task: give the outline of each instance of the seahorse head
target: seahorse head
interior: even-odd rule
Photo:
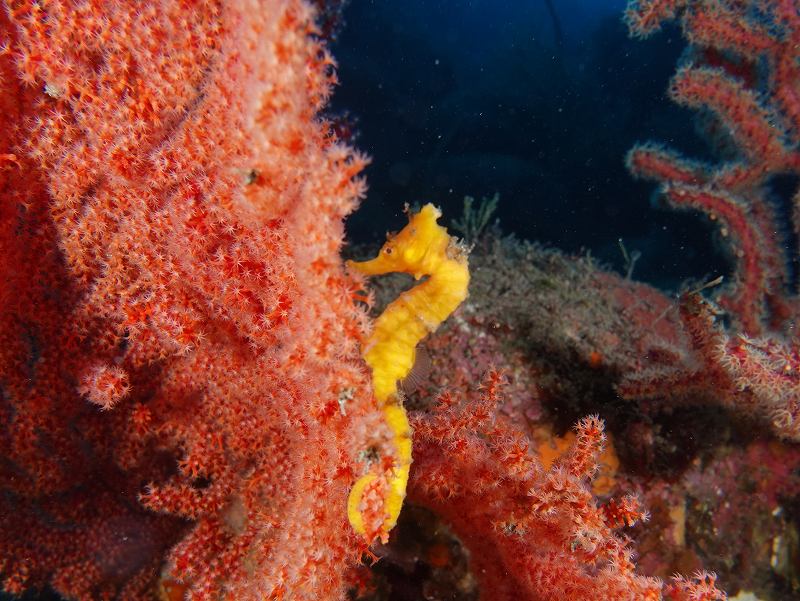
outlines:
[[[409,222],[399,233],[387,236],[387,240],[376,258],[363,262],[348,262],[349,266],[353,267],[365,275],[378,275],[395,272],[410,273],[417,279],[432,271],[430,262],[439,260],[450,242],[450,237],[444,227],[437,224],[437,220],[441,215],[441,211],[430,203],[414,214],[409,214]]]

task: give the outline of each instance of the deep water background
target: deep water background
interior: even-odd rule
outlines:
[[[623,271],[624,261],[618,242],[621,237],[627,250],[642,252],[633,276],[671,290],[688,278],[702,279],[728,273],[728,263],[713,242],[713,228],[700,215],[657,208],[654,183],[633,180],[624,167],[624,155],[636,141],[658,140],[698,158],[708,157],[708,148],[695,131],[695,113],[677,106],[666,97],[667,86],[686,45],[677,28],[668,29],[646,41],[629,39],[622,18],[625,0],[552,0],[555,16],[545,0],[407,0],[403,2],[355,0],[344,9],[344,26],[333,46],[341,83],[333,98],[332,111],[355,119],[356,145],[371,155],[368,199],[348,223],[348,235],[353,242],[376,242],[403,225],[402,204],[432,201],[444,208],[446,222],[461,215],[465,194],[478,198],[500,192],[498,216],[503,231],[573,252],[588,251],[603,262]]]

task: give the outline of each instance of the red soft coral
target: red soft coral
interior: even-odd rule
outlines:
[[[78,599],[151,599],[155,580],[180,581],[192,599],[335,598],[343,595],[345,572],[358,556],[359,542],[345,519],[346,497],[365,449],[392,452],[356,348],[368,322],[351,297],[358,283],[344,273],[339,256],[345,218],[365,191],[359,174],[366,160],[339,139],[319,116],[335,80],[332,59],[316,33],[313,10],[302,0],[251,0],[130,3],[92,0],[6,1],[0,15],[3,35],[0,152],[7,159],[0,163],[0,372],[2,379],[0,450],[0,569],[4,588],[14,593],[51,583],[62,595]]]
[[[498,599],[565,600],[572,599],[658,600],[664,587],[658,579],[637,575],[627,539],[615,533],[616,528],[647,517],[633,496],[600,504],[589,488],[605,438],[603,422],[597,417],[584,418],[576,427],[576,440],[572,447],[546,471],[531,450],[529,434],[496,412],[502,381],[497,371],[489,372],[480,399],[474,403],[455,403],[449,394],[433,412],[413,415],[415,457],[409,491],[410,500],[433,510],[452,526],[471,553],[472,571],[478,578],[485,598]]]

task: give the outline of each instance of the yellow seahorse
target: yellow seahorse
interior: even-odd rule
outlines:
[[[433,204],[427,204],[417,213],[409,216],[409,224],[397,234],[389,238],[375,259],[358,263],[349,261],[348,265],[365,275],[378,275],[396,272],[410,273],[417,281],[428,275],[426,280],[405,292],[392,302],[375,321],[372,333],[363,350],[363,358],[371,368],[374,395],[383,412],[385,420],[392,432],[395,451],[395,462],[386,476],[388,489],[383,495],[370,493],[377,490],[379,476],[375,468],[357,480],[350,492],[347,509],[349,521],[356,532],[366,537],[369,542],[378,537],[385,541],[397,521],[405,496],[412,456],[411,429],[397,389],[398,382],[408,376],[415,362],[417,344],[443,322],[467,296],[469,277],[467,251],[436,222],[442,213]]]

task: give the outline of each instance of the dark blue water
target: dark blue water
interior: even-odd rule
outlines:
[[[634,181],[624,167],[624,154],[637,141],[660,140],[695,157],[707,156],[708,148],[695,129],[696,114],[673,104],[666,96],[667,84],[686,44],[677,28],[668,28],[648,41],[630,40],[622,20],[623,0],[587,2],[568,0],[552,3],[552,12],[544,0],[522,2],[413,0],[406,2],[352,2],[345,11],[345,25],[334,46],[341,83],[333,98],[333,109],[356,118],[357,145],[374,159],[367,172],[370,189],[367,203],[347,223],[352,240],[369,241],[403,225],[402,203],[432,201],[444,207],[445,221],[462,213],[463,196],[501,195],[497,216],[504,231],[574,252],[586,249],[601,260],[621,269],[624,262],[617,239],[629,250],[642,252],[633,276],[671,289],[688,277],[702,278],[727,273],[727,262],[713,244],[712,228],[696,215],[655,209],[653,200],[654,184]]]

